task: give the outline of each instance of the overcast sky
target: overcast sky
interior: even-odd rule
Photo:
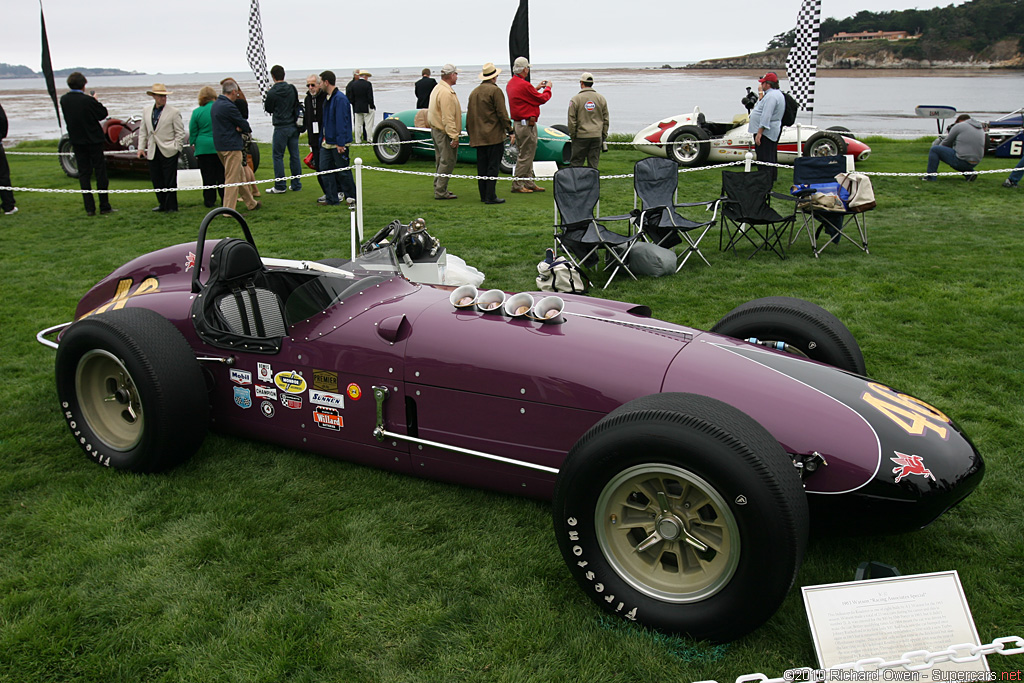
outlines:
[[[346,2],[342,0],[262,0],[261,7],[268,65],[280,63],[288,69],[351,67],[436,66],[446,62],[473,68],[491,60],[500,66],[507,62],[508,30],[519,0],[443,0],[439,2],[402,0]],[[746,54],[764,49],[771,37],[794,27],[800,0],[734,0],[730,2],[619,0],[534,0],[530,3],[531,61],[542,64],[577,63],[657,62],[670,64]],[[174,0],[170,2],[89,0],[43,0],[54,69],[77,66],[108,67],[152,73],[175,73],[235,71],[246,68],[248,0]],[[0,61],[40,70],[39,4],[37,0],[4,0],[0,28]],[[910,0],[857,0],[853,3],[823,0],[821,16],[843,18],[862,10],[925,9],[946,3],[917,3]]]

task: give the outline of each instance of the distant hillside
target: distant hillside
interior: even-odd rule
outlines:
[[[970,0],[962,5],[941,7],[928,10],[910,10],[879,12],[862,11],[845,19],[828,18],[821,22],[818,68],[1024,68],[1024,0]],[[766,51],[743,56],[705,60],[689,68],[783,68],[788,50],[795,42],[795,29],[775,36],[769,43]],[[915,38],[897,41],[875,40],[852,42],[828,42],[829,38],[840,32],[855,33],[864,31],[905,31]]]
[[[114,68],[84,67],[73,67],[53,71],[56,78],[61,79],[65,78],[74,71],[79,71],[88,77],[95,76],[122,75],[137,75],[145,72],[127,71]],[[26,66],[0,63],[0,78],[29,78],[42,76],[42,72],[37,72]]]

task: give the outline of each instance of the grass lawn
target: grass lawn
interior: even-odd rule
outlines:
[[[78,195],[20,192],[17,216],[0,216],[0,284],[3,335],[0,374],[8,384],[0,416],[0,681],[447,681],[451,680],[724,681],[755,671],[776,677],[789,667],[815,666],[815,654],[797,587],[767,625],[735,643],[717,646],[648,631],[605,617],[578,589],[559,557],[546,504],[386,473],[309,454],[212,434],[190,462],[164,475],[139,476],[98,468],[75,445],[57,409],[52,351],[34,342],[37,330],[71,319],[77,300],[98,280],[135,255],[193,239],[205,211],[199,192],[180,193],[178,215],[153,214],[153,194],[114,195],[114,215],[87,218]],[[805,298],[828,308],[847,324],[862,346],[870,375],[933,403],[960,423],[987,461],[986,478],[971,498],[924,530],[900,536],[811,539],[797,586],[851,580],[857,563],[871,559],[895,565],[905,574],[958,569],[982,641],[1024,633],[1024,340],[1024,192],[1003,189],[1001,174],[923,184],[916,176],[874,178],[878,208],[868,214],[871,254],[845,243],[814,259],[804,241],[786,259],[718,252],[716,232],[703,242],[711,269],[693,258],[677,276],[633,282],[620,277],[602,296],[650,305],[657,317],[706,329],[742,301],[775,294]],[[366,231],[419,216],[450,251],[487,273],[486,285],[512,291],[534,290],[535,265],[551,242],[552,194],[510,195],[508,182],[499,183],[500,207],[480,204],[475,181],[452,180],[458,201],[434,202],[428,177],[365,172]],[[348,211],[315,205],[320,187],[309,177],[302,192],[262,197],[263,209],[247,216],[263,256],[315,259],[348,255]],[[921,173],[930,141],[868,140],[875,154],[859,171]],[[75,189],[53,157],[9,157],[15,186]],[[709,169],[680,176],[681,202],[717,197],[721,170]],[[632,179],[604,180],[602,214],[626,213],[632,206]],[[640,153],[618,147],[602,157],[602,174],[629,174]],[[1024,654],[988,659],[996,672],[1021,670]],[[112,189],[149,188],[145,177],[114,174]],[[54,151],[53,142],[22,144],[18,151]],[[231,220],[214,222],[213,236],[233,234]],[[1012,167],[1010,160],[985,159],[981,169]],[[403,169],[433,171],[433,163],[414,159]],[[268,144],[258,178],[272,175]],[[365,146],[352,155],[378,165]]]

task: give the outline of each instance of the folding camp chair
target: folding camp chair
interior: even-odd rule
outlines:
[[[816,258],[831,244],[837,244],[844,238],[866,253],[869,253],[864,211],[874,207],[873,203],[865,209],[852,208],[839,211],[822,208],[811,203],[810,197],[817,191],[841,193],[836,176],[846,171],[846,162],[843,156],[801,157],[796,159],[794,165],[794,193],[798,199],[797,209],[802,217],[801,227],[791,226],[789,241],[790,247],[805,231],[809,239],[813,254]],[[826,233],[826,240],[819,247],[819,238],[823,229]],[[857,239],[851,235],[856,227]]]
[[[773,252],[782,259],[786,259],[782,240],[787,230],[795,220],[795,212],[785,217],[770,206],[771,197],[792,201],[791,197],[772,192],[773,180],[767,169],[760,169],[754,172],[722,172],[720,250],[734,250],[743,238],[755,247],[748,259],[762,250]]]
[[[671,159],[656,157],[647,157],[635,163],[634,172],[635,198],[639,199],[641,206],[638,223],[641,238],[645,239],[665,248],[671,248],[686,241],[687,247],[677,258],[677,273],[691,256],[696,253],[709,267],[710,264],[699,249],[699,243],[717,220],[718,199],[703,202],[677,203],[679,165]],[[703,222],[695,222],[680,215],[675,209],[695,206],[714,207],[714,212],[710,220]]]
[[[623,235],[609,230],[597,221],[631,220],[631,215],[596,217],[594,213],[600,196],[599,175],[597,169],[586,167],[571,167],[558,170],[554,175],[554,190],[553,195],[556,213],[554,231],[555,247],[563,252],[579,269],[595,271],[600,269],[599,251],[603,249],[606,254],[604,270],[613,269],[604,289],[610,284],[621,268],[632,278],[637,279],[626,264],[627,253],[639,235]]]

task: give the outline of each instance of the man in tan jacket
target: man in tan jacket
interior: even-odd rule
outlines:
[[[506,109],[504,92],[496,84],[496,79],[502,70],[487,62],[478,78],[483,82],[471,92],[468,103],[466,128],[470,139],[470,146],[476,149],[477,157],[477,175],[485,177],[497,177],[500,172],[500,164],[504,149],[504,143],[512,131],[512,123]],[[487,204],[504,204],[505,199],[496,197],[497,180],[478,180],[478,187],[481,201]]]
[[[581,91],[570,100],[568,111],[568,128],[572,141],[571,166],[577,167],[584,166],[584,161],[591,167],[597,169],[604,141],[607,137],[609,125],[609,115],[606,99],[593,89],[593,74],[584,71],[580,80]]]
[[[434,182],[434,198],[439,200],[456,199],[456,195],[447,190],[449,178],[440,174],[450,175],[454,169],[457,155],[462,119],[461,106],[453,89],[458,77],[458,70],[453,64],[445,64],[441,70],[441,81],[431,92],[428,110],[428,118],[435,150],[436,168],[437,177]]]
[[[156,83],[147,93],[155,101],[144,109],[139,129],[138,158],[147,157],[153,188],[159,190],[177,187],[177,177],[178,159],[186,138],[186,133],[180,111],[172,105],[167,104],[167,96],[171,94],[162,83]],[[176,212],[178,208],[176,191],[157,192],[158,206],[152,210],[156,212]]]

